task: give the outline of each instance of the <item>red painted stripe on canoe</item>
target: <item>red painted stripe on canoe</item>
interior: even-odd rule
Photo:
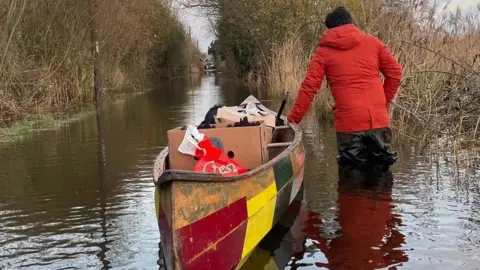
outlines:
[[[235,230],[220,241],[215,248],[209,250],[198,257],[185,267],[185,269],[192,270],[196,270],[200,269],[205,270],[228,270],[235,269],[237,265],[241,260],[243,245],[247,228],[247,222],[244,222]]]
[[[228,206],[193,223],[175,231],[180,243],[181,260],[187,269],[229,269],[226,264],[237,262],[241,259],[246,229],[246,221],[248,217],[246,197],[244,197]],[[207,263],[200,268],[190,268],[194,265],[199,265],[199,263]],[[215,248],[211,246],[219,242]],[[210,268],[216,266],[221,268]],[[209,251],[205,250],[211,248]]]

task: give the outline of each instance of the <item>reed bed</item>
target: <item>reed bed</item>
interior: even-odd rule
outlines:
[[[192,59],[200,60],[200,53],[190,40],[167,1],[147,0],[91,0],[87,1],[67,0],[42,1],[38,0],[2,0],[0,4],[0,47],[0,125],[6,125],[31,115],[47,114],[55,116],[76,112],[93,104],[94,96],[91,28],[94,27],[98,37],[99,64],[103,94],[107,97],[115,93],[148,88],[151,79],[184,75]]]
[[[480,38],[478,32],[478,14],[451,13],[445,10],[439,12],[437,7],[425,6],[416,7],[412,5],[393,12],[387,9],[372,9],[368,14],[380,13],[376,20],[366,20],[362,17],[355,19],[365,24],[361,29],[366,29],[367,33],[377,36],[388,45],[403,67],[402,85],[396,98],[390,108],[393,128],[398,137],[402,137],[406,144],[416,143],[418,151],[423,151],[429,146],[442,147],[457,152],[470,148],[479,146],[480,124]],[[274,96],[279,96],[288,90],[294,98],[302,80],[312,52],[316,45],[306,46],[301,42],[301,34],[295,32],[277,45],[273,46],[272,53],[266,65],[266,78],[260,89]],[[325,80],[316,98],[315,105],[316,113],[328,120],[332,120],[331,107],[333,103]],[[432,143],[439,140],[446,143]],[[365,12],[357,15],[365,17]]]

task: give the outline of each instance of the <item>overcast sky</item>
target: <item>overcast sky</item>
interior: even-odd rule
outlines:
[[[207,52],[208,47],[210,43],[213,39],[214,35],[207,20],[202,17],[196,10],[180,10],[179,14],[181,19],[185,24],[190,26],[192,31],[192,36],[194,40],[198,40],[200,49],[203,52]],[[447,8],[452,11],[455,11],[457,7],[464,9],[474,10],[479,3],[480,5],[480,0],[429,0],[431,4],[435,3],[435,2],[439,5],[439,9],[442,10],[448,2],[449,4]]]
[[[433,0],[429,0],[432,4],[436,2],[437,4],[441,5],[441,8],[445,7],[446,4],[449,3],[451,4],[447,7],[452,11],[456,10],[457,7],[459,7],[463,9],[471,9],[476,8],[477,5],[480,4],[480,0],[439,0],[435,1]]]
[[[207,52],[209,46],[214,37],[214,35],[210,25],[206,19],[194,9],[180,9],[179,12],[180,19],[187,25],[191,27],[192,37],[194,40],[198,40],[200,49],[203,52]]]

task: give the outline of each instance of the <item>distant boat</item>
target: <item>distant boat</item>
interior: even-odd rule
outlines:
[[[216,174],[199,173],[191,171],[169,170],[169,147],[163,150],[155,160],[153,176],[155,187],[155,204],[165,265],[168,270],[204,269],[219,270],[239,269],[244,264],[260,242],[281,219],[299,192],[303,183],[305,153],[300,126],[294,123],[275,127],[271,142],[268,146],[269,160],[264,164],[238,176],[226,177]],[[264,106],[254,97],[250,95],[240,106],[253,102],[264,112],[277,114]]]
[[[204,72],[215,72],[216,70],[216,68],[215,61],[212,56],[208,56],[210,57],[206,57],[203,61]]]

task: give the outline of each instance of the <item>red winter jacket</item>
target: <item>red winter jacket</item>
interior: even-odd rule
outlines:
[[[304,80],[298,92],[296,102],[287,118],[289,122],[299,123],[309,109],[316,93],[318,92],[325,75],[335,102],[334,111],[336,132],[353,132],[388,127],[390,123],[387,107],[397,93],[400,83],[402,72],[401,66],[392,55],[389,49],[376,37],[367,35],[352,24],[348,24],[327,30],[320,40],[319,45],[310,63]],[[385,78],[383,85],[380,77],[379,70]]]

